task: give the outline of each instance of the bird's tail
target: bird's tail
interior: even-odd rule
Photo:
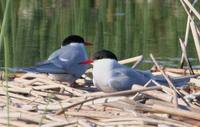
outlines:
[[[169,77],[172,82],[175,86],[176,87],[181,87],[187,85],[187,83],[191,80],[189,79],[195,76],[185,76],[183,77]],[[161,84],[165,84],[164,85],[168,84],[167,80],[162,76],[154,76],[153,79],[157,82]]]
[[[32,72],[36,72],[35,68],[31,67],[26,67],[28,68],[24,67],[12,67],[14,68],[7,67],[9,68],[2,67],[1,70],[5,70],[6,69],[10,72],[17,73],[21,73]]]
[[[53,64],[45,63],[46,64],[41,64],[30,67],[21,67],[7,68],[9,72],[18,73],[25,73],[29,72],[36,73],[45,73],[60,74],[66,74],[65,70],[54,65]]]

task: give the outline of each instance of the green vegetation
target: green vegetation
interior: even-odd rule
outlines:
[[[88,40],[93,41],[94,45],[93,48],[88,48],[90,54],[95,51],[103,48],[108,49],[116,53],[119,59],[127,58],[133,56],[143,54],[146,58],[149,57],[149,53],[155,54],[155,56],[163,58],[170,57],[180,57],[180,48],[178,42],[178,37],[183,37],[186,24],[186,15],[179,1],[175,1],[171,0],[167,1],[154,0],[150,1],[144,0],[83,0],[85,1],[77,0],[51,0],[47,1],[37,0],[10,0],[10,9],[4,14],[7,0],[1,0],[0,4],[0,25],[1,32],[0,49],[0,62],[1,66],[5,66],[5,60],[4,56],[6,55],[7,66],[30,66],[37,62],[46,59],[51,52],[60,47],[60,44],[63,39],[70,34],[78,34],[85,37]],[[190,50],[188,52],[189,57],[196,57],[193,43],[189,43]],[[199,9],[200,3],[196,4],[196,8]],[[3,45],[4,39],[7,45]],[[7,50],[2,50],[3,46]],[[189,41],[193,42],[191,37]]]

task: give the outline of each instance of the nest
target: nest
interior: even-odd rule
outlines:
[[[177,90],[181,95],[175,96],[173,88],[160,85],[155,82],[155,86],[148,87],[148,85],[142,86],[135,84],[131,90],[109,93],[105,93],[98,91],[93,92],[95,88],[88,80],[82,79],[77,80],[77,85],[71,88],[68,83],[55,81],[48,78],[47,75],[41,74],[35,74],[27,73],[19,78],[15,78],[8,81],[1,80],[0,95],[0,113],[0,126],[5,126],[22,127],[39,126],[46,127],[69,126],[144,126],[174,126],[178,127],[191,126],[200,126],[200,109],[199,104],[200,86],[200,80],[197,78],[192,78],[188,86]],[[148,81],[152,83],[156,81]]]

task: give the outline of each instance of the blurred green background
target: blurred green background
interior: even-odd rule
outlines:
[[[71,34],[77,34],[83,36],[87,40],[93,42],[94,46],[87,48],[89,55],[98,50],[103,49],[108,49],[112,51],[121,59],[132,57],[138,55],[144,55],[146,63],[149,63],[150,58],[148,53],[152,53],[160,62],[162,64],[169,66],[178,66],[181,54],[178,39],[180,37],[184,39],[187,16],[179,0],[10,0],[8,12],[6,14],[7,21],[4,28],[5,33],[3,37],[4,45],[1,46],[0,55],[0,66],[4,66],[5,62],[5,55],[7,58],[8,66],[30,66],[37,62],[45,59],[55,50],[60,47],[61,41],[67,36]],[[190,34],[188,51],[188,55],[193,64],[197,64],[197,59],[196,52],[191,34]],[[2,23],[6,6],[7,0],[0,0],[0,25]],[[198,11],[200,8],[199,1],[195,6]]]

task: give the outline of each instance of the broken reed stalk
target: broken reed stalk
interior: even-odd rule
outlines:
[[[196,28],[199,38],[200,36],[200,32],[198,28],[197,29],[197,25]]]
[[[161,67],[162,70],[166,72],[169,72],[177,74],[184,75],[190,74],[190,71],[186,68],[182,69],[176,68],[165,67]],[[196,74],[194,75],[199,75],[200,74],[200,70],[199,69],[195,69],[192,71]],[[151,68],[152,73],[153,72],[155,72],[159,71],[155,66]]]
[[[157,91],[153,90],[152,91],[138,92],[140,93],[144,93],[144,94],[152,97],[166,102],[171,102],[173,100],[172,96],[166,94],[161,91]],[[132,88],[132,90],[137,89],[139,89],[146,88],[140,85],[134,84]]]
[[[190,26],[192,33],[193,37],[196,49],[199,60],[200,63],[200,42],[199,37],[197,33],[196,27],[193,21],[190,22]]]
[[[174,96],[175,102],[174,100],[176,107],[177,105],[176,106],[177,102],[177,95],[175,95],[176,94],[178,94],[185,103],[190,107],[189,103],[183,98],[181,94],[176,88],[168,77],[165,73],[160,67],[156,61],[152,54],[150,54],[150,56],[152,60],[158,69],[162,74],[168,83],[169,85],[174,91]]]
[[[47,105],[46,103],[45,109],[43,113],[41,119],[40,117],[39,127],[42,125],[43,121],[45,118],[47,111],[47,107],[49,104],[51,97],[49,95],[47,99]]]
[[[188,115],[185,113],[193,114],[196,116],[192,117],[194,116],[189,116],[193,118],[193,119],[200,118],[196,115],[199,113],[188,111],[189,112],[184,112],[188,110],[179,110],[176,108],[173,107],[175,106],[170,103],[167,103],[162,101],[158,101],[160,102],[155,104],[155,103],[150,102],[150,104],[143,104],[135,102],[129,99],[123,99],[125,100],[121,100],[121,102],[126,102],[124,103],[115,103],[117,104],[109,103],[105,103],[105,105],[110,106],[117,108],[124,109],[124,107],[128,108],[128,110],[149,112],[158,113],[164,113],[164,114],[166,113],[170,115],[184,116]],[[169,120],[168,118],[164,118],[158,117],[156,119],[155,115],[149,115],[150,119],[163,120],[166,122]],[[175,110],[172,110],[177,112],[174,113],[170,113],[170,111],[165,111],[166,108],[167,110],[169,106],[171,108]],[[154,107],[156,106],[159,105],[161,107],[159,110],[161,110],[161,109],[162,108],[162,110],[163,111],[159,111]],[[172,122],[171,119],[170,120],[171,122],[175,124],[176,123],[178,123],[178,121],[174,121]],[[122,108],[121,104],[125,104]],[[143,118],[147,116],[142,116],[144,117],[142,118],[146,120],[146,118]],[[182,126],[179,127],[182,127],[183,125],[184,124],[182,122],[181,124]],[[152,123],[153,121],[156,122],[154,120],[150,120]],[[125,118],[131,118],[132,116],[128,117]],[[136,114],[137,118],[140,118],[137,116]],[[133,117],[135,117],[134,115]],[[166,124],[168,123],[164,123]],[[129,105],[131,106],[128,106]]]
[[[14,119],[19,120],[21,120],[33,123],[39,124],[41,120],[42,116],[43,115],[33,115],[35,116],[32,115],[20,112],[11,112],[10,117],[10,118],[16,120]],[[1,112],[2,116],[0,117],[1,119],[6,118],[7,118],[7,114],[6,116],[3,112]],[[45,119],[41,122],[43,123],[47,123],[51,121],[46,119]]]
[[[184,1],[185,5],[187,5],[187,6],[198,19],[200,20],[200,14],[198,12],[192,5],[188,0],[182,0],[180,1]]]
[[[187,14],[189,19],[190,19],[190,22],[194,20],[193,19],[186,6],[184,2],[182,1],[184,0],[180,0],[181,3],[184,9]]]
[[[168,94],[169,95],[173,95],[173,90],[168,87],[165,86],[160,84],[154,80],[151,81],[157,86],[161,86],[162,87],[162,91]]]
[[[0,119],[0,126],[3,127],[35,127],[35,125],[31,123],[28,123],[30,124],[17,120],[12,120],[12,121],[9,126],[7,124],[6,126],[6,121],[8,120],[5,119]]]
[[[75,127],[75,126],[77,123],[77,121],[73,120],[75,121],[57,121],[59,122],[56,121],[45,124],[41,125],[41,127],[59,127],[68,126],[72,125],[74,127]],[[88,125],[87,127],[89,127]],[[74,126],[74,124],[75,124],[75,125]]]
[[[91,98],[90,98],[86,100],[81,101],[70,105],[69,106],[62,109],[55,114],[59,115],[65,112],[65,110],[66,110],[72,107],[88,102],[93,100],[107,97],[114,96],[122,96],[127,95],[134,94],[138,92],[153,90],[161,90],[161,87],[157,86],[153,87],[145,88],[134,90],[129,90],[117,92],[111,93],[109,93],[101,95]]]
[[[142,56],[137,56],[138,58],[134,65],[133,64],[132,68],[136,68],[142,61],[143,60],[143,56],[141,55]],[[120,64],[121,64],[121,63],[120,62]]]
[[[144,104],[139,104],[137,105],[136,103],[135,108],[137,110],[152,112],[158,112],[167,113],[167,114],[179,116],[193,119],[200,120],[200,116],[199,113],[193,112],[190,111],[177,108],[174,108],[170,106],[166,106],[161,104],[157,104],[149,105],[148,106]]]
[[[152,54],[150,54],[150,56],[152,60],[158,69],[162,74],[167,81],[169,85],[174,91],[174,103],[177,108],[178,106],[177,99],[177,95],[175,95],[180,92],[175,88],[175,87],[171,81],[165,73],[160,67],[156,61]],[[177,92],[178,93],[176,93],[176,92]]]
[[[172,99],[174,105],[175,105],[177,109],[179,105],[178,100],[178,96],[175,90],[174,89],[173,97],[173,101]]]
[[[38,78],[34,79],[30,81],[23,85],[26,86],[32,84],[36,82],[42,82],[40,83],[50,84],[47,86],[50,88],[52,87],[57,88],[55,87],[59,88],[63,88],[70,93],[71,93],[76,96],[82,96],[83,95],[82,91],[78,90],[79,89],[72,88],[62,84],[56,83],[50,80],[41,78]],[[37,88],[43,89],[41,88],[45,89],[48,87],[45,86],[40,86],[42,87],[39,86],[34,88],[39,89]]]
[[[186,0],[184,0],[184,3],[183,0],[180,0],[183,6],[183,7],[187,14],[190,19],[190,26],[192,33],[195,45],[196,48],[199,61],[200,61],[200,44],[198,43],[200,43],[198,35],[195,24],[193,20],[191,15],[187,9],[186,5],[188,5],[188,6],[195,15],[196,13],[197,19],[198,17],[200,21],[200,16],[196,10],[192,7],[191,7],[192,5]],[[185,1],[186,4],[184,4]],[[191,6],[189,6],[190,4]]]
[[[191,111],[190,111],[183,109],[175,108],[169,104],[166,105],[160,104],[146,105],[148,104],[134,103],[133,101],[129,101],[128,99],[126,100],[122,100],[133,105],[132,108],[136,110],[138,110],[150,112],[155,112],[166,113],[171,115],[175,115],[179,116],[193,119],[200,120],[200,117],[199,112]]]
[[[189,68],[191,74],[194,74],[191,64],[187,56],[186,47],[186,46],[179,37],[179,42],[181,47],[182,53],[182,55],[186,62]]]
[[[107,122],[116,122],[121,120],[128,121],[136,121],[141,120],[139,121],[144,121],[144,123],[149,123],[158,124],[159,127],[159,124],[165,124],[170,126],[171,124],[171,126],[182,127],[187,127],[191,126],[182,122],[179,122],[174,120],[170,120],[167,118],[158,119],[154,117],[140,116],[136,116],[138,117],[124,117],[105,119],[104,119],[100,121]]]
[[[161,105],[156,104],[152,106],[152,108],[160,112],[161,112],[174,115],[180,116],[188,118],[197,119],[195,120],[200,120],[200,116],[199,113],[189,111],[181,109],[174,108],[162,105]]]
[[[139,92],[142,93],[150,97],[151,98],[153,98],[164,101],[165,102],[171,103],[173,101],[174,101],[172,94],[165,93],[160,91],[153,90],[151,91]],[[177,105],[178,104],[181,106],[179,107],[183,107],[183,106],[188,109],[189,109],[185,103],[186,102],[182,101],[179,97],[177,100]],[[134,85],[132,89],[140,89],[144,87],[139,85]],[[162,87],[162,91],[164,91],[165,87],[161,86]],[[176,102],[172,103],[175,104]],[[192,109],[191,107],[190,109]]]
[[[149,80],[143,87],[147,87],[152,81],[153,80]],[[139,94],[139,92],[138,92],[132,97],[133,101]],[[132,89],[134,89],[134,85],[133,84]]]
[[[188,16],[187,20],[186,31],[185,35],[184,42],[185,47],[187,47],[188,40],[189,30],[189,25],[190,19]],[[183,68],[184,64],[184,55],[182,51],[182,54],[180,64],[180,68]]]
[[[119,61],[120,64],[126,64],[136,62],[139,60],[140,60],[144,57],[141,55],[139,56],[138,56],[126,59],[122,60]]]
[[[187,18],[187,22],[185,36],[184,41],[185,49],[187,46],[189,33],[190,20],[190,17],[188,16]],[[180,64],[180,68],[183,68],[184,62],[184,54],[182,53]],[[192,6],[194,6],[196,2],[194,1],[196,0],[194,0],[192,4]],[[191,9],[189,12],[191,13]],[[182,3],[182,0],[181,1]]]

